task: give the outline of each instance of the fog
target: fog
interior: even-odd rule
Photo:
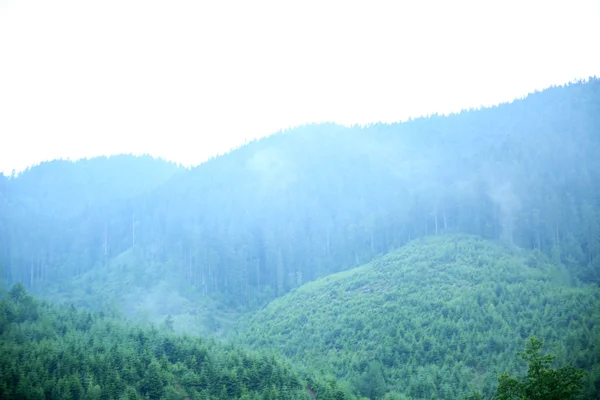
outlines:
[[[247,140],[306,123],[332,121],[346,125],[398,121],[423,114],[452,112],[512,100],[533,91],[600,73],[599,54],[590,50],[599,34],[600,4],[596,1],[507,1],[485,4],[475,1],[377,2],[362,3],[308,1],[294,7],[271,1],[213,3],[182,0],[167,6],[161,2],[132,0],[95,2],[81,1],[4,0],[0,6],[0,131],[4,145],[0,146],[0,171],[7,173],[54,158],[72,159],[119,153],[147,153],[191,166],[243,144]]]

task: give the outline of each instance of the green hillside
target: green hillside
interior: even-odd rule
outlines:
[[[205,296],[193,290],[178,276],[168,272],[174,267],[169,263],[160,263],[144,256],[143,251],[137,248],[132,248],[109,260],[106,266],[89,270],[60,285],[52,284],[47,285],[40,290],[41,294],[55,302],[93,310],[104,309],[127,317],[142,324],[152,323],[159,324],[167,318],[172,318],[174,331],[196,334],[212,334],[220,336],[231,328],[241,311],[226,306],[220,299]]]
[[[8,283],[24,282],[29,289],[50,299],[69,296],[75,279],[122,282],[135,276],[128,292],[152,293],[159,280],[167,280],[175,292],[193,302],[197,297],[209,298],[220,307],[242,313],[262,306],[270,300],[319,277],[357,267],[416,238],[444,233],[469,233],[493,240],[502,240],[546,254],[554,263],[565,265],[575,279],[585,283],[600,282],[600,78],[549,88],[506,104],[445,116],[433,115],[400,123],[345,127],[334,124],[312,124],[284,131],[251,143],[185,171],[162,161],[130,156],[44,163],[12,178],[0,177],[0,266]],[[137,254],[126,276],[120,276],[112,267],[134,248]],[[118,285],[107,284],[102,291],[120,293]],[[99,307],[110,300],[93,293]],[[144,299],[122,299],[126,306]]]
[[[290,365],[265,354],[250,353],[195,336],[178,336],[172,333],[171,321],[167,320],[158,328],[144,329],[107,316],[69,308],[51,306],[35,299],[26,293],[22,285],[15,285],[0,303],[0,399],[53,399],[57,400],[162,399],[263,399],[267,400],[294,399],[309,399],[307,388],[318,394],[318,399],[352,399],[332,382],[300,375]]]
[[[448,235],[415,240],[398,251],[377,259],[364,266],[329,276],[307,284],[274,301],[242,323],[237,339],[256,348],[273,348],[292,359],[295,363],[317,371],[329,372],[352,383],[357,390],[372,398],[387,391],[393,391],[414,399],[455,399],[476,389],[490,395],[497,383],[497,376],[504,371],[522,371],[522,366],[514,356],[529,336],[534,335],[545,340],[548,351],[556,353],[558,365],[570,362],[591,372],[587,384],[588,399],[600,391],[600,291],[597,286],[573,286],[565,269],[552,265],[540,252],[530,252],[504,246],[472,236]]]
[[[479,389],[490,395],[503,369],[522,375],[523,367],[515,354],[531,334],[541,337],[560,365],[570,362],[589,371],[586,393],[598,392],[598,286],[600,272],[600,78],[593,79],[551,88],[505,104],[446,116],[432,115],[399,123],[347,127],[328,123],[308,125],[273,134],[187,170],[151,157],[124,156],[42,163],[16,176],[0,176],[0,280],[9,286],[21,281],[29,291],[46,300],[129,316],[131,321],[160,324],[167,319],[175,331],[200,332],[224,336],[244,317],[237,340],[293,358],[294,367],[325,379],[333,375],[372,399],[387,391],[418,398],[452,398]],[[280,297],[249,320],[246,316]]]
[[[118,155],[74,161],[60,160],[44,162],[10,178],[0,176],[0,267],[2,275],[11,283],[22,282],[30,289],[37,290],[51,283],[62,284],[92,267],[106,265],[108,259],[130,248],[133,242],[131,234],[135,225],[135,214],[132,210],[132,202],[152,192],[182,171],[175,164],[148,156]]]

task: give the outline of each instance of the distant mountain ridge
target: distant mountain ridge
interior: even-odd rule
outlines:
[[[32,287],[37,282],[43,286],[45,282],[63,280],[81,272],[104,260],[104,253],[108,253],[108,243],[104,243],[100,254],[89,256],[84,253],[89,251],[88,239],[93,236],[102,238],[115,224],[108,217],[106,210],[125,207],[137,198],[151,192],[182,171],[174,164],[148,156],[117,155],[109,157],[100,157],[75,161],[57,160],[44,163],[21,172],[16,178],[8,179],[4,176],[0,184],[0,245],[0,267],[4,267],[2,273],[10,282],[21,281]],[[102,227],[85,225],[91,219],[102,220]],[[119,254],[119,248],[113,241],[111,254]]]
[[[127,199],[152,191],[166,182],[183,169],[170,162],[148,156],[121,155],[117,155],[97,157],[75,161],[63,160],[47,161],[23,171],[8,183],[11,197],[23,199],[34,199],[38,201],[35,211],[40,214],[53,215],[59,218],[67,218],[81,212],[87,207],[96,207],[113,201]]]
[[[365,127],[344,127],[333,124],[308,125],[261,139],[186,171],[164,161],[129,156],[42,164],[14,179],[0,179],[0,264],[4,278],[11,283],[22,281],[33,290],[54,298],[99,305],[111,299],[98,298],[91,276],[103,278],[105,291],[117,305],[133,292],[149,292],[163,284],[189,301],[209,297],[222,312],[246,312],[319,277],[359,266],[416,238],[454,232],[472,234],[544,252],[556,265],[565,265],[574,280],[600,283],[600,107],[600,78],[545,90],[509,104],[442,117],[435,115],[395,124],[375,124]],[[125,294],[120,285],[109,282],[130,282]]]

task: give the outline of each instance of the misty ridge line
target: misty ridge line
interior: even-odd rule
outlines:
[[[301,237],[320,264],[333,256],[333,271],[355,266],[420,236],[455,231],[476,234],[550,252],[568,234],[556,220],[552,227],[547,226],[553,210],[569,198],[539,199],[540,192],[559,197],[561,181],[541,183],[527,173],[563,175],[566,167],[576,160],[590,160],[580,172],[587,176],[596,162],[590,148],[579,145],[573,134],[583,143],[596,143],[588,126],[593,120],[598,79],[551,88],[510,104],[447,116],[432,116],[397,124],[376,124],[365,127],[345,127],[335,124],[311,124],[252,142],[236,150],[187,170],[154,157],[104,157],[74,162],[49,162],[5,181],[15,196],[39,196],[31,184],[42,179],[52,200],[46,204],[45,218],[73,218],[102,204],[103,216],[89,214],[96,227],[82,236],[94,236],[108,260],[127,250],[135,241],[141,248],[143,258],[158,242],[167,255],[179,246],[177,262],[206,293],[227,288],[232,279],[226,271],[233,262],[215,254],[228,253],[224,243],[243,249],[245,280],[260,288],[266,276],[284,275],[266,282],[279,295],[294,287],[299,274],[310,281],[316,276],[302,255],[283,243]],[[75,262],[79,274],[107,261],[92,255],[88,261]],[[583,208],[591,193],[581,181],[578,200]],[[78,185],[70,206],[59,201],[64,192],[73,192],[72,185]],[[81,234],[69,233],[74,241],[92,226],[80,226]],[[164,235],[169,230],[177,231],[178,243]],[[581,250],[591,258],[596,258],[586,243]],[[573,121],[570,138],[561,130]],[[358,251],[347,251],[353,240]],[[292,215],[293,210],[301,210],[304,216]],[[553,231],[547,238],[541,233]],[[528,190],[536,186],[541,192]]]
[[[550,89],[560,88],[572,85],[585,83],[598,78],[594,75],[583,78],[574,78],[561,84],[550,85],[542,89],[535,89],[527,93],[508,100],[492,104],[483,104],[452,111],[431,112],[410,116],[392,121],[375,121],[360,123],[348,123],[332,120],[325,120],[296,124],[274,130],[270,133],[264,132],[254,137],[246,137],[226,149],[222,149],[193,163],[187,162],[155,152],[141,151],[124,151],[107,154],[99,154],[88,156],[60,157],[44,160],[18,169],[7,169],[0,173],[8,177],[14,177],[23,172],[47,162],[58,161],[65,161],[74,162],[106,157],[132,156],[139,157],[150,157],[177,165],[180,169],[193,169],[215,158],[221,157],[227,154],[238,150],[257,141],[273,136],[282,135],[316,125],[335,125],[351,129],[361,128],[363,129],[382,125],[386,126],[409,123],[415,120],[426,119],[437,117],[451,117],[465,113],[505,106]],[[189,138],[193,137],[190,133]]]

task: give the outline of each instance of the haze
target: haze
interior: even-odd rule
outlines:
[[[600,1],[517,1],[329,2],[305,1],[293,4],[262,1],[245,2],[71,1],[0,1],[0,171],[20,170],[44,160],[121,153],[147,153],[191,166],[239,145],[246,140],[308,122],[333,121],[347,125],[397,121],[432,112],[445,113],[512,100],[535,90],[600,74],[600,54],[595,50],[600,32]]]

